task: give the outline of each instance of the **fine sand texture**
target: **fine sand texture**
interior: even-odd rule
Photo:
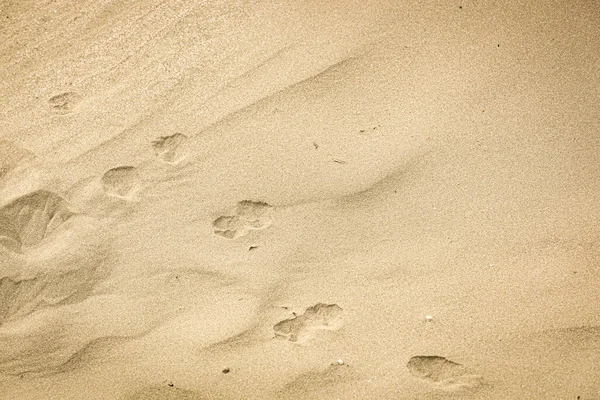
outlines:
[[[0,400],[522,399],[600,400],[600,2],[593,0],[476,1],[472,0],[268,0],[0,0]]]

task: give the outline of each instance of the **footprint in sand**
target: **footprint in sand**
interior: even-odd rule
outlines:
[[[65,92],[54,96],[49,99],[48,102],[51,111],[57,114],[64,115],[72,113],[80,102],[80,96],[73,92]]]
[[[296,316],[295,318],[282,321],[276,324],[273,328],[276,335],[293,342],[303,343],[311,338],[315,331],[324,330],[339,330],[343,324],[342,319],[343,309],[335,304],[327,304],[319,303],[314,306],[310,307],[301,315]]]
[[[107,194],[118,197],[131,200],[138,188],[139,180],[139,176],[136,168],[131,166],[122,166],[107,170],[101,179],[102,187]]]
[[[66,221],[74,215],[67,203],[62,197],[52,192],[44,190],[40,190],[15,199],[10,203],[0,208],[0,243],[15,252],[21,252],[23,248],[35,246],[53,233]]]
[[[407,364],[407,368],[412,375],[432,384],[441,389],[448,390],[455,390],[474,389],[483,386],[483,378],[479,375],[472,374],[469,369],[460,364],[439,356],[416,356],[411,358]]]
[[[166,136],[160,137],[153,141],[152,144],[155,153],[157,157],[165,162],[174,163],[180,160],[181,156],[178,152],[178,147],[188,139],[185,135],[178,133],[170,136]]]
[[[270,214],[271,206],[263,202],[257,202],[246,200],[238,203],[233,215],[223,216],[216,219],[212,224],[214,232],[217,236],[232,239],[246,235],[252,230],[260,230],[268,227],[273,223]]]

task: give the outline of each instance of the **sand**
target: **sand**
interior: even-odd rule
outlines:
[[[600,399],[600,9],[595,1],[290,1],[81,0],[21,1],[0,0],[0,398],[9,400],[308,399]]]

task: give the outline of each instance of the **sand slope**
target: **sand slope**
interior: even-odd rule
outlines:
[[[443,399],[600,398],[600,213],[600,72],[600,12],[595,2],[511,1],[500,4],[488,2],[284,1],[59,1],[0,1],[0,244],[0,399]]]

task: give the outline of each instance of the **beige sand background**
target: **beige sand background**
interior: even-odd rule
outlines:
[[[493,1],[131,0],[0,0],[0,398],[5,399],[507,399],[600,399],[600,4],[595,1]]]

